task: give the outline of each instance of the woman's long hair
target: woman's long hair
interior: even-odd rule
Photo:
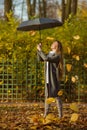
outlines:
[[[63,76],[63,50],[62,43],[60,41],[56,41],[58,44],[57,53],[61,54],[60,55],[60,60],[58,66],[59,75],[59,79],[62,80]]]

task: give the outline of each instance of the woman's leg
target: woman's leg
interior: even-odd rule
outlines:
[[[60,97],[57,97],[56,99],[58,111],[59,117],[60,119],[62,116],[62,101]]]
[[[46,117],[49,112],[50,104],[46,103],[48,102],[46,101],[49,96],[49,84],[47,83],[45,87],[45,108],[44,117]]]
[[[49,105],[46,101],[47,97],[45,100],[45,108],[44,117],[46,117],[49,112],[50,104]]]

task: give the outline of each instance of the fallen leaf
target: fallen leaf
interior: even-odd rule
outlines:
[[[36,115],[32,116],[31,120],[30,118],[30,123],[33,123],[34,125],[38,125],[39,121],[39,115],[35,114]]]
[[[74,84],[76,82],[76,78],[73,76],[72,75],[71,80]]]
[[[62,96],[63,94],[63,90],[59,90],[61,91],[58,91],[58,96]]]
[[[36,130],[37,128],[37,126],[31,126],[30,129],[32,130]]]
[[[45,125],[45,129],[49,130],[53,130],[53,128],[52,127],[47,125],[46,127]]]
[[[71,109],[77,112],[78,112],[78,105],[75,103],[71,103],[70,106]]]
[[[55,102],[55,98],[47,98],[46,100],[47,104],[51,104],[51,103]]]
[[[54,115],[55,114],[48,114],[45,119],[45,124],[51,123],[52,121],[56,119]]]
[[[76,122],[78,119],[79,115],[77,113],[73,113],[71,116],[70,122]]]

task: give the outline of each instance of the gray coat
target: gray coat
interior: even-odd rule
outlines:
[[[57,97],[58,96],[58,92],[60,89],[59,77],[58,72],[58,66],[60,59],[60,55],[58,54],[53,54],[52,56],[46,55],[45,56],[44,52],[40,51],[37,52],[39,60],[43,61],[41,60],[45,61],[45,80],[46,78],[46,69],[47,71],[46,64],[47,60],[49,63],[49,68],[48,66],[49,70],[49,84],[45,83],[45,96],[48,97]]]

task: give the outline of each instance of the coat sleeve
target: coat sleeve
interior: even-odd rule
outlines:
[[[44,60],[42,61],[48,61],[54,63],[58,63],[60,59],[60,56],[58,54],[51,56],[53,57],[48,57],[44,52],[40,51],[38,52],[39,56]]]
[[[40,55],[38,50],[37,52],[37,60],[40,61],[44,61]]]

